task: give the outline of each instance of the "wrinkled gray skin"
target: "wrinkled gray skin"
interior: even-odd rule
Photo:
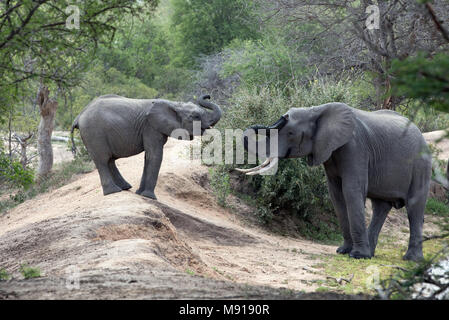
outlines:
[[[388,213],[392,207],[399,208],[406,206],[410,229],[409,247],[403,259],[416,261],[422,259],[422,232],[425,206],[429,188],[431,173],[431,158],[427,152],[427,145],[419,129],[407,119],[392,111],[386,110],[367,112],[352,108],[342,103],[329,103],[309,108],[291,108],[273,127],[278,127],[278,155],[266,155],[272,157],[287,158],[307,157],[308,165],[315,166],[324,164],[330,196],[339,220],[345,243],[336,250],[341,254],[349,253],[352,258],[369,258],[374,255],[379,233]],[[373,216],[367,231],[365,223],[365,198],[371,198],[373,206]],[[269,127],[252,126],[256,130]],[[256,153],[250,146],[250,152]],[[244,134],[250,134],[249,129]]]
[[[144,169],[139,189],[135,192],[149,198],[156,199],[154,192],[163,155],[163,147],[169,137],[175,129],[185,129],[192,141],[194,135],[193,128],[193,121],[201,121],[201,132],[195,133],[200,134],[217,123],[221,117],[222,111],[217,105],[205,100],[211,98],[206,95],[199,99],[198,104],[177,102],[160,99],[131,99],[116,95],[106,95],[93,100],[80,114],[75,120],[72,127],[72,140],[73,146],[73,129],[78,128],[84,143],[99,172],[104,195],[130,189],[131,185],[122,177],[115,164],[116,159],[132,156],[145,151],[145,158]]]

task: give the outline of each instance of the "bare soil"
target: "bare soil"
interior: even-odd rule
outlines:
[[[335,254],[336,247],[298,238],[271,234],[253,222],[254,209],[233,198],[233,210],[218,206],[208,184],[208,168],[190,158],[191,142],[170,140],[165,147],[164,158],[156,190],[158,201],[147,199],[134,193],[139,183],[143,167],[143,154],[116,161],[122,174],[134,187],[129,191],[103,196],[97,171],[80,175],[69,184],[25,202],[0,217],[0,266],[13,276],[11,281],[0,281],[0,299],[121,299],[125,298],[172,299],[252,298],[257,299],[293,298],[297,299],[324,298],[355,298],[331,294],[311,294],[318,287],[316,280],[326,280],[326,275],[314,268],[324,256]],[[406,214],[394,211],[390,215],[383,230],[399,235],[400,241],[406,241],[409,233],[397,231],[408,227]],[[22,263],[41,269],[41,278],[24,280],[19,271]],[[80,287],[74,290],[66,284],[74,268],[79,271]],[[432,233],[435,226],[429,224],[424,231]]]

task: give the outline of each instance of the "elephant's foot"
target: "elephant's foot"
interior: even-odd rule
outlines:
[[[350,244],[344,243],[343,245],[337,248],[336,252],[340,254],[347,254],[351,252],[352,248],[352,244]]]
[[[409,248],[404,256],[403,255],[403,260],[405,260],[416,261],[416,262],[420,261],[424,259],[422,251],[422,249],[411,249]]]
[[[119,187],[123,190],[128,190],[132,188],[132,186],[128,183],[126,182],[119,185]]]
[[[157,198],[154,193],[153,191],[148,190],[144,190],[139,193],[137,192],[140,190],[137,190],[136,193],[140,194],[142,196],[152,199],[157,200]]]
[[[103,186],[103,193],[105,196],[110,194],[115,193],[122,191],[122,188],[121,188],[114,184],[109,184],[111,185]]]
[[[353,249],[349,254],[349,255],[351,258],[360,259],[369,259],[373,256],[370,254],[370,250],[363,250],[363,251],[359,249],[360,250]]]

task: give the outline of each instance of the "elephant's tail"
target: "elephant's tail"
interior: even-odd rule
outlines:
[[[77,116],[72,125],[70,134],[71,136],[72,149],[71,147],[72,153],[75,157],[77,152],[77,151],[74,139],[74,128],[79,129],[78,120],[79,122],[79,116]]]

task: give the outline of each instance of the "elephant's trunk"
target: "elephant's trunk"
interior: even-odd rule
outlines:
[[[204,119],[205,126],[203,127],[208,128],[214,126],[220,119],[222,115],[222,111],[220,107],[214,103],[210,102],[211,101],[206,101],[206,99],[210,99],[210,95],[202,95],[198,101],[198,104],[202,107],[203,107],[213,111],[211,112],[207,112],[207,115],[205,121]]]
[[[254,132],[256,136],[262,128],[264,129],[267,137],[266,144],[266,153],[269,149],[270,141],[270,130],[275,129],[280,130],[285,126],[288,121],[286,117],[282,116],[277,122],[270,126],[254,125],[245,130],[244,135],[244,146],[245,150],[255,153],[258,157],[258,144],[255,144],[256,150],[248,150],[248,136]],[[260,165],[249,169],[242,169],[236,168],[236,170],[248,175],[252,175],[261,174],[270,170],[277,165],[279,159],[277,156],[267,155],[267,159]]]
[[[283,116],[281,118],[272,125],[271,126],[255,125],[252,126],[245,130],[244,135],[244,147],[247,152],[248,150],[248,135],[251,133],[250,130],[252,131],[253,130],[256,135],[258,134],[259,130],[264,129],[266,133],[267,138],[269,141],[270,130],[273,129],[281,130],[286,124],[287,123],[287,119]],[[256,150],[256,154],[257,156],[257,152]]]

